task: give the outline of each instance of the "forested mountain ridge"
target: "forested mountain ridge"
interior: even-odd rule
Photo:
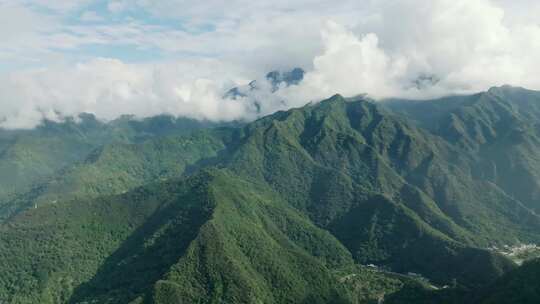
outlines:
[[[58,183],[63,189],[56,189],[55,193],[64,196],[76,190],[68,184],[84,183],[85,192],[94,195],[104,192],[106,194],[127,190],[127,186],[140,185],[144,182],[136,181],[144,175],[147,181],[151,176],[156,177],[156,170],[183,171],[186,164],[175,159],[175,165],[166,164],[168,153],[179,154],[189,162],[191,149],[199,151],[191,146],[191,140],[188,135],[195,130],[219,126],[219,124],[163,115],[141,120],[126,116],[107,123],[97,120],[93,115],[81,114],[78,120],[68,119],[63,123],[47,121],[34,130],[0,130],[0,220],[17,210],[21,205],[29,206],[34,204],[37,198],[51,191]],[[197,143],[206,145],[202,151],[211,151],[216,144],[202,139]],[[148,164],[145,160],[150,160],[161,164]],[[188,137],[176,140],[172,139],[183,135]]]
[[[540,176],[538,175],[540,164],[537,152],[540,145],[540,92],[516,87],[504,86],[492,88],[486,92],[470,96],[457,96],[429,102],[414,102],[392,101],[384,104],[396,112],[419,123],[434,134],[443,138],[453,144],[464,148],[477,159],[476,163],[475,174],[480,178],[496,184],[531,209],[537,211],[540,206]]]
[[[370,303],[382,298],[405,302],[403,295],[425,296],[432,299],[443,296],[429,284],[453,286],[442,291],[451,299],[488,286],[516,266],[509,258],[487,247],[540,241],[540,217],[535,213],[540,204],[535,197],[538,152],[540,93],[517,88],[501,87],[471,96],[458,96],[432,101],[391,100],[380,104],[363,98],[347,100],[338,95],[322,102],[269,115],[249,124],[217,128],[193,127],[190,131],[152,132],[129,129],[132,134],[119,140],[106,138],[80,159],[71,162],[0,203],[5,220],[0,227],[0,299],[9,303],[265,303]],[[431,284],[400,274],[417,273],[430,280]],[[376,271],[360,265],[376,264]]]

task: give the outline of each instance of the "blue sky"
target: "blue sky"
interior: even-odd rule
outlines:
[[[23,30],[19,33],[29,38],[26,43],[35,42],[34,47],[27,48],[22,44],[20,48],[16,46],[3,46],[1,54],[7,59],[0,61],[0,70],[13,70],[31,67],[43,67],[51,64],[51,57],[56,63],[75,62],[100,57],[121,59],[126,62],[147,62],[192,55],[193,51],[171,50],[160,46],[158,40],[153,43],[144,44],[144,38],[148,39],[159,34],[180,33],[195,35],[207,32],[211,32],[214,28],[212,24],[204,24],[192,25],[178,17],[158,16],[138,5],[130,4],[126,1],[76,1],[22,1],[18,3],[11,1],[0,2],[1,7],[5,14],[13,13],[22,17],[20,22],[26,19],[29,32]],[[18,24],[14,24],[13,28],[9,28],[10,24],[5,24],[9,31],[17,31]],[[206,56],[205,51],[200,50],[197,55]],[[58,42],[46,43],[51,38],[58,40]],[[36,28],[31,28],[34,23]]]
[[[163,113],[212,120],[253,119],[258,115],[251,106],[254,98],[262,102],[263,114],[319,100],[337,93],[349,96],[366,93],[375,98],[394,96],[421,98],[480,91],[495,85],[512,84],[540,90],[540,20],[540,0],[344,0],[337,2],[329,0],[228,0],[159,0],[0,0],[0,128],[30,128],[46,119],[58,120],[83,112],[90,112],[107,121],[125,113],[143,117]],[[303,84],[274,92],[259,91],[243,100],[231,101],[223,98],[223,93],[234,86],[245,84],[273,69],[286,70],[299,66],[307,71]],[[436,85],[419,90],[411,85],[420,75],[434,75],[440,80]]]
[[[7,37],[0,45],[0,71],[5,71],[70,63],[101,57],[114,58],[131,63],[195,57],[231,57],[242,58],[241,52],[256,51],[263,47],[278,48],[279,40],[274,37],[262,37],[262,35],[276,35],[292,21],[288,17],[308,17],[310,24],[319,19],[314,30],[295,34],[310,38],[318,35],[318,28],[324,17],[316,9],[325,7],[324,1],[305,1],[290,5],[285,1],[278,1],[269,7],[265,2],[237,1],[206,1],[202,3],[195,1],[169,0],[157,1],[132,0],[0,0],[0,16],[3,20],[4,33],[0,30],[0,37]],[[340,19],[345,13],[339,9],[334,12],[329,11],[327,17],[334,15]],[[273,23],[274,30],[270,29],[269,22],[277,22],[281,19],[287,23],[282,26]],[[303,8],[313,4],[315,10]],[[313,41],[306,46],[313,48]],[[307,52],[303,49],[292,52]],[[280,62],[275,65],[289,65]]]

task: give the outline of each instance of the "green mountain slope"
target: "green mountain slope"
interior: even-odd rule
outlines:
[[[61,200],[80,198],[88,199],[102,195],[119,194],[147,183],[179,176],[194,170],[199,166],[198,161],[207,160],[219,157],[219,152],[225,149],[223,138],[225,132],[217,131],[199,131],[191,135],[179,136],[168,136],[147,140],[141,143],[133,144],[112,143],[93,150],[84,161],[78,162],[54,175],[46,182],[37,184],[28,191],[15,195],[5,203],[5,207],[0,209],[5,218],[24,209],[40,206],[44,204],[53,204]]]
[[[476,290],[482,290],[516,267],[510,259],[485,247],[540,241],[540,220],[535,207],[537,145],[535,123],[538,118],[536,92],[505,87],[470,96],[456,96],[429,102],[393,101],[380,105],[364,99],[348,101],[338,95],[320,103],[276,113],[243,126],[187,132],[166,118],[134,123],[127,117],[105,125],[107,130],[117,130],[100,139],[85,155],[57,167],[3,201],[5,219],[0,225],[0,301],[14,303],[374,303],[383,298],[389,303],[453,303]],[[49,151],[34,152],[44,157]]]
[[[165,136],[186,134],[194,130],[218,126],[219,124],[208,122],[202,122],[185,118],[175,118],[164,115],[139,120],[129,116],[122,117],[107,123],[97,120],[92,114],[81,114],[77,119],[69,118],[64,122],[59,123],[50,121],[45,121],[34,130],[8,130],[0,129],[0,194],[5,195],[19,190],[35,181],[45,178],[68,165],[86,158],[87,154],[103,144],[116,142],[127,143],[137,143],[152,138]]]
[[[197,129],[206,128],[215,124],[193,121],[188,119],[159,116],[142,120],[136,120],[126,117],[107,123],[103,123],[90,116],[84,115],[81,122],[69,121],[62,123],[46,122],[35,130],[0,130],[0,142],[5,144],[4,151],[0,153],[0,220],[22,208],[42,203],[58,201],[59,197],[90,196],[119,193],[153,180],[177,175],[200,159],[209,157],[222,148],[221,137],[202,132],[191,137],[188,135]],[[176,141],[177,136],[186,136]]]
[[[96,301],[100,303],[122,303],[143,300],[153,303],[210,303],[214,298],[227,302],[250,303],[256,300],[275,303],[301,302],[312,303],[341,303],[349,297],[331,269],[353,264],[350,254],[331,234],[313,225],[309,220],[282,201],[274,194],[256,184],[240,180],[225,172],[214,171],[202,173],[181,181],[170,181],[138,189],[124,195],[89,201],[73,202],[46,206],[20,214],[2,225],[2,266],[0,295],[17,295],[1,298],[10,303],[46,303]],[[10,271],[9,265],[17,265],[17,271]],[[45,245],[47,254],[40,251]]]
[[[261,301],[267,303],[369,303],[386,293],[398,290],[409,284],[422,286],[411,279],[358,268],[346,248],[328,232],[317,227],[306,217],[280,199],[278,195],[265,186],[239,179],[227,171],[206,171],[181,180],[172,180],[137,189],[122,195],[86,201],[72,201],[42,206],[19,214],[0,226],[1,261],[0,300],[13,303],[211,303],[218,301],[229,303],[249,303]]]
[[[486,238],[495,242],[508,234],[507,226],[516,227],[509,239],[521,233],[521,220],[505,212],[515,209],[516,203],[504,196],[478,197],[475,187],[483,187],[488,194],[492,189],[480,184],[463,189],[464,181],[456,186],[449,184],[444,186],[455,195],[466,196],[467,202],[454,199],[439,203],[468,208],[466,216],[477,226],[488,225],[491,230],[483,231],[467,223],[461,225],[451,218],[462,219],[462,214],[444,213],[431,196],[406,180],[409,171],[413,172],[427,160],[448,151],[432,152],[447,147],[443,142],[382,112],[373,104],[363,101],[349,103],[337,96],[318,105],[276,114],[246,127],[238,140],[243,143],[231,156],[230,165],[237,174],[264,181],[293,205],[309,215],[316,224],[330,231],[348,247],[359,262],[390,265],[402,271],[420,272],[436,280],[448,280],[459,275],[466,281],[464,272],[472,269],[461,262],[463,252],[464,244],[481,244]],[[452,174],[452,170],[471,180],[467,175],[456,170],[450,161],[441,158],[431,162]],[[470,208],[471,203],[494,214],[493,222],[486,221],[485,214]],[[502,264],[493,268],[493,274],[512,266],[500,259]],[[436,272],[441,260],[448,261],[448,271]],[[492,208],[494,197],[506,208],[500,211]],[[400,141],[408,143],[409,147],[399,152]],[[473,279],[481,276],[470,275],[470,284],[474,284]],[[538,224],[538,219],[531,215],[534,226]],[[502,225],[492,225],[499,218]],[[374,138],[379,129],[381,139]],[[384,146],[376,141],[391,143]],[[523,207],[522,212],[527,215],[528,210]],[[492,254],[478,252],[486,257]],[[437,248],[438,252],[425,249]]]
[[[534,261],[527,262],[519,268],[505,275],[494,283],[480,292],[475,298],[476,303],[488,304],[519,303],[527,304],[538,303],[540,300],[540,260],[532,260]]]
[[[540,145],[540,92],[506,86],[493,88],[486,92],[471,96],[459,96],[428,102],[394,101],[387,102],[386,106],[425,127],[434,134],[443,138],[453,144],[461,147],[476,158],[475,175],[482,179],[493,183],[527,207],[535,211],[540,209],[540,177],[538,173],[540,168],[540,159],[537,152]]]
[[[436,290],[430,290],[424,286],[417,284],[409,284],[406,288],[402,288],[386,297],[384,303],[397,304],[419,303],[430,304],[444,303],[453,304],[508,304],[519,303],[527,304],[538,303],[540,300],[540,263],[538,259],[527,262],[517,269],[507,273],[492,283],[479,289],[471,290],[466,290],[462,288],[452,288]]]

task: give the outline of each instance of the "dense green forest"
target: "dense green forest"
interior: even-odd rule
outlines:
[[[365,97],[346,99],[338,95],[321,102],[269,115],[250,123],[219,124],[162,116],[141,120],[126,116],[105,124],[88,114],[62,123],[46,122],[34,130],[0,130],[0,303],[446,303],[538,303],[540,299],[540,270],[536,259],[520,265],[499,248],[540,243],[540,111],[540,92],[505,86],[477,94],[422,101],[392,99],[375,102]]]

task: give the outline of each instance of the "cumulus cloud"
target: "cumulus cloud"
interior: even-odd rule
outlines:
[[[531,23],[525,24],[506,23],[505,10],[489,1],[447,0],[429,1],[401,0],[380,2],[371,7],[371,14],[351,30],[330,21],[322,32],[323,50],[313,61],[313,70],[306,75],[306,80],[301,87],[288,90],[300,94],[304,91],[310,92],[312,98],[322,98],[336,92],[349,96],[367,92],[375,97],[397,96],[423,98],[455,93],[463,93],[480,91],[496,85],[509,84],[523,86],[534,89],[540,89],[540,75],[536,72],[540,67],[540,25]],[[438,81],[432,86],[419,88],[415,83],[420,78],[432,77]]]
[[[376,8],[374,18],[357,27],[356,31],[369,31],[377,34],[381,42],[381,46],[388,55],[393,58],[403,57],[407,62],[407,67],[403,78],[404,82],[421,74],[435,74],[442,80],[438,86],[450,90],[475,90],[484,89],[488,86],[507,83],[530,86],[538,88],[540,83],[535,78],[532,67],[539,67],[538,44],[540,40],[538,24],[519,25],[505,24],[505,10],[491,2],[486,0],[467,1],[463,0],[445,0],[431,1],[422,5],[416,0],[387,1]]]
[[[0,79],[0,106],[3,118],[0,125],[7,128],[31,128],[37,125],[42,118],[58,121],[67,116],[72,116],[82,112],[92,113],[105,120],[113,119],[123,114],[133,114],[140,117],[156,115],[163,113],[209,120],[231,120],[244,118],[249,115],[247,105],[233,100],[222,100],[221,91],[233,84],[221,80],[235,77],[230,73],[238,73],[234,68],[211,60],[195,62],[179,62],[157,65],[139,65],[127,64],[115,59],[99,58],[83,64],[51,70],[47,69],[14,73]],[[223,78],[215,78],[215,72]]]
[[[540,26],[535,17],[540,13],[540,6],[533,0],[439,0],[343,1],[339,5],[325,0],[277,1],[272,2],[236,0],[231,2],[178,0],[148,1],[113,0],[106,3],[110,12],[119,13],[129,6],[129,11],[142,10],[159,20],[181,24],[179,28],[170,27],[168,23],[151,23],[131,17],[124,22],[89,26],[73,24],[65,25],[40,15],[35,23],[21,24],[19,19],[11,21],[32,41],[24,44],[18,40],[21,35],[12,35],[3,48],[0,43],[0,61],[24,49],[39,50],[62,57],[56,50],[84,50],[85,45],[126,46],[142,50],[155,49],[163,58],[144,63],[129,63],[122,58],[113,59],[85,57],[75,61],[29,69],[16,69],[0,74],[0,126],[14,128],[35,126],[43,118],[58,120],[82,112],[91,112],[104,119],[112,119],[122,114],[148,116],[164,113],[213,120],[252,119],[256,116],[322,99],[338,93],[348,96],[367,93],[376,98],[400,96],[404,97],[425,98],[449,94],[481,91],[495,85],[512,84],[540,90]],[[283,87],[275,93],[263,78],[258,79],[259,88],[236,100],[223,98],[225,92],[232,87],[243,84],[273,69],[285,69],[300,66],[307,70],[304,79],[299,86]],[[5,4],[1,4],[22,16],[37,14],[23,6]],[[58,1],[56,10],[74,10]],[[46,28],[46,39],[39,39],[39,27]],[[95,19],[91,13],[77,13],[87,19]]]
[[[391,94],[397,92],[396,87],[399,83],[396,78],[404,74],[405,62],[400,58],[392,58],[380,47],[377,35],[373,33],[358,36],[335,22],[328,22],[321,34],[324,47],[322,54],[313,59],[313,70],[306,74],[304,82],[298,87],[290,87],[286,93],[299,93],[298,100],[304,92],[311,94],[309,99],[314,100],[337,93],[349,96],[367,92],[374,94]]]

